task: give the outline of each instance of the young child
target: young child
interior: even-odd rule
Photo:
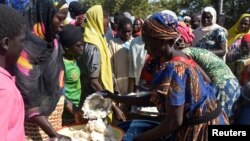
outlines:
[[[22,46],[25,39],[25,35],[26,30],[25,23],[23,16],[12,8],[0,4],[0,18],[1,16],[0,24],[0,81],[1,79],[0,88],[0,116],[1,114],[0,123],[1,127],[0,128],[0,136],[1,140],[8,141],[25,141],[24,126],[24,105],[22,97],[20,93],[15,84],[15,78],[11,75],[13,71],[14,66],[16,63],[21,51],[23,46]]]
[[[75,122],[77,123],[81,122],[77,119],[79,119],[77,112],[73,111],[75,110],[75,108],[73,108],[74,110],[70,110],[73,106],[74,107],[78,107],[80,101],[81,93],[80,71],[80,70],[77,65],[76,58],[80,56],[82,54],[83,50],[83,44],[82,33],[80,27],[77,27],[73,25],[66,25],[63,29],[63,30],[60,34],[60,41],[65,51],[65,54],[63,55],[63,59],[65,67],[65,93],[66,99],[71,102],[66,102],[66,108],[69,107],[69,110],[63,112],[63,124],[73,124],[75,118]],[[72,114],[69,113],[74,113],[74,118]],[[73,105],[70,104],[72,103]]]

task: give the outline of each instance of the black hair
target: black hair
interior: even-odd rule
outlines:
[[[118,29],[120,29],[124,27],[125,25],[130,24],[132,26],[133,25],[131,20],[129,18],[125,17],[124,17],[122,18],[121,18],[119,22]]]
[[[114,21],[117,21],[115,20],[119,21],[125,17],[126,17],[126,16],[122,14],[118,14],[118,12],[114,17]]]
[[[192,20],[193,17],[200,16],[201,16],[201,12],[193,12],[190,17],[191,17]]]
[[[1,40],[5,37],[13,38],[14,37],[20,33],[23,29],[25,25],[25,20],[22,14],[17,11],[14,9],[5,5],[0,4],[0,18],[1,16],[0,25],[0,40]]]
[[[79,41],[83,40],[82,39],[82,31],[80,27],[69,24],[64,26],[62,31],[59,34],[59,38],[60,42],[64,48],[66,47],[70,47]]]
[[[81,3],[77,1],[73,1],[69,4],[69,8],[68,9],[70,13],[74,13],[74,16],[78,16],[82,14],[86,13],[86,8],[87,10],[86,6],[81,4]]]

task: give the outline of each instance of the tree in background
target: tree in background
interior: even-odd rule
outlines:
[[[148,0],[79,0],[89,7],[94,5],[99,4],[103,5],[111,14],[112,15],[117,12],[122,12],[127,11],[138,17],[144,18],[153,13],[164,9],[169,9],[179,14],[179,12],[184,10],[186,13],[181,16],[190,15],[194,12],[200,12],[204,7],[209,6],[213,6],[218,12],[219,6],[219,0],[159,0],[155,2],[149,3]],[[232,26],[241,15],[241,14],[246,13],[249,8],[250,8],[250,4],[249,0],[224,0],[223,5],[223,11],[225,14],[226,18],[225,27],[228,28]]]

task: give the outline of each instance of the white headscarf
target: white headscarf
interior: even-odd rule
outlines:
[[[212,7],[205,7],[202,11],[201,19],[202,21],[202,16],[204,12],[207,12],[211,14],[212,16],[212,25],[204,27],[202,24],[202,22],[200,22],[200,26],[193,32],[195,36],[195,38],[193,42],[193,45],[197,45],[195,44],[201,39],[208,33],[212,31],[217,28],[222,27],[220,26],[217,24],[216,25],[217,14],[214,8]]]
[[[210,13],[212,16],[212,25],[204,27],[204,24],[203,26],[201,21],[200,24],[200,25],[203,31],[210,31],[220,26],[216,24],[217,17],[217,13],[215,9],[212,7],[205,7],[202,11],[201,20],[202,18],[202,16],[204,12]]]

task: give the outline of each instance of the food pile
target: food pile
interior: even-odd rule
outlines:
[[[79,130],[73,130],[75,129],[70,130],[70,131],[67,135],[71,137],[72,141],[117,141],[114,136],[113,134],[113,130],[111,126],[104,123],[102,119],[99,118],[95,120],[90,120],[83,129]]]
[[[82,109],[84,112],[84,118],[89,119],[93,119],[102,118],[102,119],[106,118],[109,113],[111,113],[111,108],[112,104],[110,99],[104,98],[101,93],[102,92],[97,92],[87,97],[85,101]]]
[[[100,92],[99,93],[95,93],[87,97],[84,103],[82,110],[84,111],[84,115],[82,116],[86,119],[90,119],[86,125],[83,125],[83,129],[79,130],[76,130],[72,128],[70,128],[70,130],[67,134],[67,136],[71,137],[72,141],[117,141],[114,136],[114,132],[111,126],[106,124],[104,120],[111,111],[111,106],[112,104],[110,99],[105,99]]]

